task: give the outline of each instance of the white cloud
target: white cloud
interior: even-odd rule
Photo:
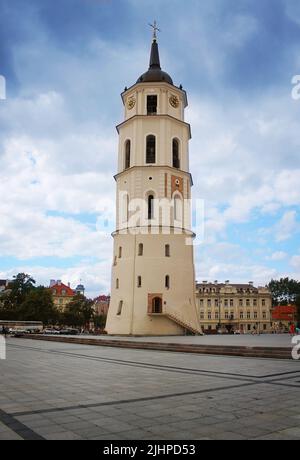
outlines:
[[[275,237],[278,242],[284,241],[287,240],[292,237],[295,233],[299,231],[300,227],[298,222],[297,221],[297,212],[295,211],[286,211],[280,221],[276,224],[275,229]]]
[[[291,266],[298,270],[300,273],[300,255],[296,255],[292,257],[290,261]]]
[[[280,261],[285,260],[288,256],[288,254],[286,252],[282,251],[275,251],[271,256],[267,256],[266,259],[272,261]]]

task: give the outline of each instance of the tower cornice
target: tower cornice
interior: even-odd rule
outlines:
[[[163,118],[172,120],[178,122],[178,123],[187,127],[189,131],[189,139],[193,138],[192,137],[191,129],[191,125],[179,119],[168,114],[158,114],[153,116],[145,115],[134,115],[133,117],[129,118],[118,125],[116,127],[118,134],[120,134],[120,128],[127,125],[127,124],[135,119],[145,119],[149,120],[150,118],[153,122],[153,119],[163,119]]]
[[[171,166],[167,165],[146,165],[138,166],[138,165],[127,169],[115,175],[114,178],[116,180],[121,177],[126,175],[130,172],[134,171],[135,170],[139,170],[143,169],[146,170],[150,170],[151,168],[156,169],[164,169],[169,170],[169,171],[183,174],[190,178],[190,185],[193,186],[193,181],[192,174],[189,172],[179,169],[172,168]]]

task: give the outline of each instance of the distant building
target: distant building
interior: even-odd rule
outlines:
[[[243,333],[249,333],[254,331],[265,332],[270,332],[272,329],[272,296],[269,290],[264,287],[254,287],[253,283],[245,284],[232,284],[228,281],[224,283],[209,283],[205,281],[196,285],[196,290],[197,310],[199,315],[201,327],[203,331],[212,332],[221,329],[225,332],[239,331]]]
[[[283,326],[288,327],[291,323],[296,322],[297,313],[297,309],[295,305],[289,305],[287,306],[278,306],[273,308],[272,314],[272,318],[273,322],[277,324],[279,326],[281,322],[282,327]]]
[[[9,282],[9,280],[1,280],[0,278],[0,293],[6,290],[8,286]]]
[[[76,295],[77,294],[79,294],[84,296],[85,294],[85,289],[84,285],[80,284],[75,288]]]
[[[62,313],[66,308],[66,307],[73,299],[76,294],[75,290],[71,289],[70,284],[66,285],[60,280],[56,281],[51,279],[50,284],[50,289],[52,292],[54,304]]]
[[[104,295],[100,296],[95,299],[93,307],[96,315],[99,316],[107,316],[110,303],[110,296],[107,296]]]

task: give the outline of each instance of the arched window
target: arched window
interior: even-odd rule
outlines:
[[[173,167],[179,169],[180,167],[179,149],[179,142],[177,139],[173,139],[172,151],[173,155]]]
[[[119,247],[119,259],[123,258],[122,257],[122,247]]]
[[[165,288],[168,289],[170,288],[170,276],[168,275],[166,275],[165,280]]]
[[[137,283],[137,287],[140,288],[142,287],[142,277],[140,276],[138,276]]]
[[[146,141],[146,164],[155,164],[156,162],[156,140],[155,136],[151,135],[148,135]]]
[[[125,144],[125,169],[129,169],[130,168],[131,156],[131,144],[130,140],[127,140]]]
[[[144,248],[142,243],[139,244],[138,252],[138,256],[143,256],[143,250]]]
[[[162,312],[162,299],[158,297],[155,297],[152,302],[152,312],[155,314],[161,314]]]
[[[150,220],[154,219],[154,197],[152,194],[148,196],[148,220]]]
[[[180,221],[182,224],[183,227],[182,216],[182,200],[180,196],[179,195],[175,195],[174,200],[174,220],[176,221]]]
[[[119,279],[116,279],[116,289],[119,289]]]

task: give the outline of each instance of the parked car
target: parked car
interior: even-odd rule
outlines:
[[[59,335],[60,333],[61,332],[55,329],[44,329],[43,332],[43,334],[50,335]]]
[[[69,329],[64,329],[60,330],[60,334],[63,335],[78,335],[79,333],[80,332],[76,329],[68,328]]]

